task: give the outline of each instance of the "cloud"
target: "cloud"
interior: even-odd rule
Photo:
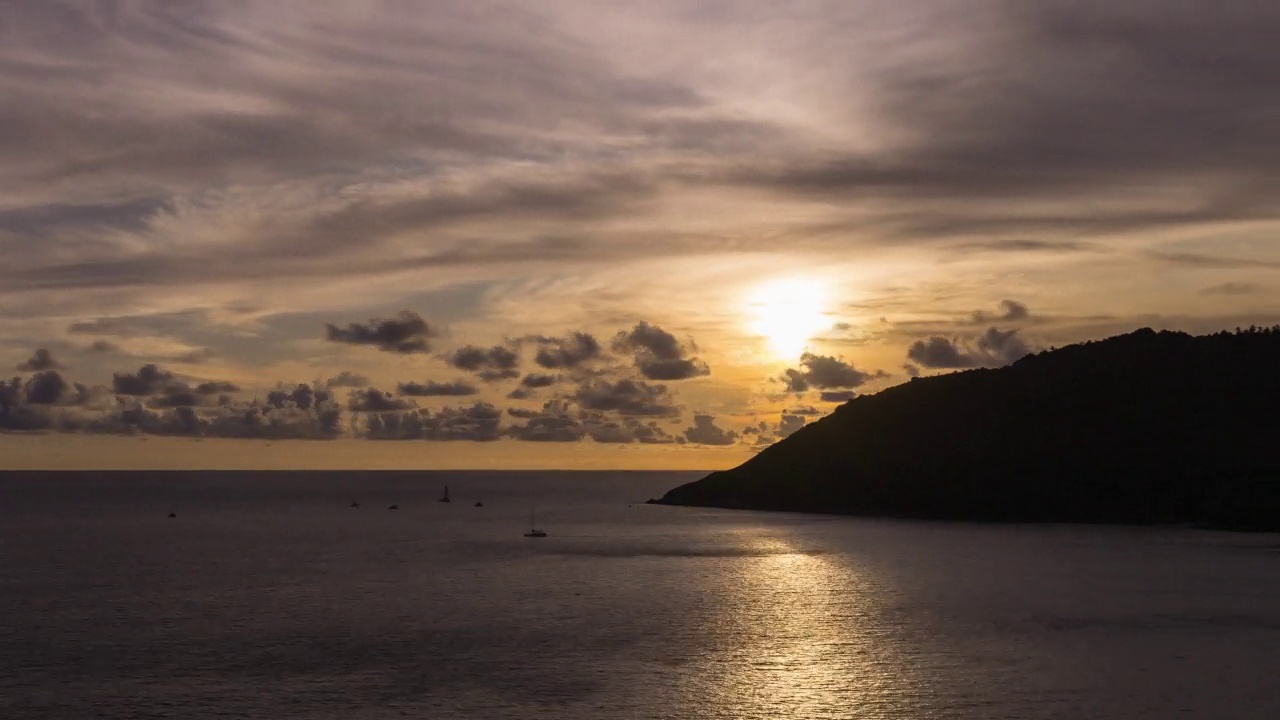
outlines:
[[[1208,295],[1238,296],[1255,294],[1261,292],[1262,288],[1258,285],[1252,283],[1234,282],[1229,282],[1208,287],[1201,290],[1199,294]]]
[[[996,365],[1006,365],[1012,363],[1030,353],[1031,349],[1018,337],[1016,329],[1001,331],[994,327],[990,327],[976,341],[977,349],[983,354],[984,358]]]
[[[54,370],[47,370],[35,373],[26,383],[26,401],[35,404],[48,405],[57,403],[69,388],[69,386],[59,373]]]
[[[118,394],[136,396],[146,396],[158,394],[177,381],[171,372],[165,370],[154,364],[146,364],[141,367],[137,373],[113,373],[112,389]]]
[[[804,392],[810,389],[856,388],[878,377],[882,377],[884,373],[870,373],[857,370],[853,365],[833,356],[824,356],[806,352],[801,357],[800,363],[803,369],[788,368],[780,379],[785,383],[789,392]]]
[[[363,375],[344,370],[337,375],[329,378],[324,383],[326,387],[331,388],[341,387],[352,388],[368,387],[371,383],[369,378]]]
[[[303,410],[308,410],[333,403],[333,396],[328,390],[317,390],[305,384],[299,384],[290,389],[283,386],[279,389],[268,392],[265,399],[265,404],[270,407],[280,409],[297,408]],[[353,393],[353,399],[359,400],[361,393]],[[375,389],[369,388],[373,393],[377,393]],[[372,400],[375,404],[378,400]]]
[[[169,361],[184,364],[202,364],[216,357],[218,353],[210,347],[202,347],[171,357]]]
[[[121,349],[119,345],[110,341],[100,339],[92,342],[87,348],[89,352],[101,354],[112,354],[119,353]]]
[[[961,368],[974,367],[979,361],[975,356],[962,350],[955,340],[939,336],[933,336],[926,339],[914,342],[908,349],[908,357],[922,366],[928,368]]]
[[[675,438],[654,421],[644,422],[628,420],[626,427],[631,431],[637,442],[644,444],[671,444],[675,442]]]
[[[1070,253],[1096,251],[1097,247],[1088,243],[1064,240],[1048,241],[1025,239],[1005,239],[988,241],[966,242],[949,246],[948,249],[961,253],[978,252],[1017,253],[1035,252],[1054,253]]]
[[[416,407],[412,402],[397,398],[389,393],[371,387],[360,391],[353,392],[348,402],[348,409],[355,412],[382,413],[392,411],[408,410]]]
[[[524,376],[521,380],[521,386],[528,388],[539,388],[551,386],[558,382],[559,378],[553,375],[532,373]]]
[[[566,407],[558,403],[547,403],[542,411],[527,417],[526,423],[510,426],[507,431],[508,436],[518,440],[541,442],[576,442],[582,440],[586,433],[581,423],[571,415]]]
[[[501,412],[491,405],[479,402],[469,407],[446,407],[434,413],[425,409],[416,409],[408,411],[385,411],[368,413],[363,418],[365,426],[363,436],[368,439],[383,440],[475,441],[480,442],[497,440],[502,436],[499,424]]]
[[[533,338],[539,346],[534,359],[539,366],[550,369],[573,368],[599,357],[602,349],[593,335],[583,332],[574,332],[565,337],[544,337],[540,336]]]
[[[68,382],[54,370],[35,374],[24,385],[18,381],[0,382],[0,430],[13,431],[53,430],[73,433],[182,435],[208,437],[325,439],[339,436],[342,432],[341,411],[326,395],[302,406],[293,401],[302,393],[281,393],[286,399],[275,404],[254,401],[207,406],[206,397],[175,383],[148,397],[146,406],[132,396],[102,395],[80,384]]]
[[[166,408],[193,407],[203,404],[205,397],[193,391],[185,389],[169,389],[158,395],[149,398],[146,403],[151,408]]]
[[[502,412],[492,405],[487,403],[478,402],[469,407],[445,408],[433,413],[424,413],[424,438],[432,440],[455,441],[459,440],[482,441],[498,440],[501,436],[500,423]]]
[[[857,393],[850,390],[844,391],[824,391],[820,393],[820,401],[824,402],[839,403],[845,402],[853,398]]]
[[[416,353],[424,353],[430,350],[430,339],[436,336],[436,331],[418,314],[409,310],[402,310],[395,318],[385,319],[372,319],[364,323],[350,323],[344,328],[326,322],[326,339],[334,342],[375,347],[383,351],[405,354]]]
[[[683,431],[682,436],[686,441],[692,444],[724,446],[737,443],[738,433],[734,431],[727,431],[715,425],[715,417],[708,414],[694,414],[693,419],[693,425]]]
[[[477,388],[462,381],[440,382],[429,380],[424,383],[411,382],[398,384],[397,393],[401,395],[425,397],[434,396],[458,396],[473,395],[479,392]]]
[[[973,312],[970,320],[971,324],[982,325],[998,322],[1011,323],[1028,319],[1030,315],[1026,305],[1015,300],[1007,299],[1000,302],[1001,312],[997,314],[993,314],[980,310]]]
[[[926,368],[950,368],[995,367],[1009,364],[1030,353],[1031,349],[1017,334],[1017,329],[1002,331],[993,326],[989,328],[970,343],[941,336],[934,336],[914,342],[908,349],[908,358]]]
[[[227,394],[240,392],[241,388],[233,383],[222,381],[208,381],[197,385],[193,390],[200,395]]]
[[[615,413],[574,407],[574,403],[564,400],[550,400],[537,410],[516,407],[508,408],[507,415],[527,421],[507,428],[506,434],[514,439],[541,442],[574,442],[586,439],[605,444],[673,444],[677,439],[652,420],[647,421],[634,417],[620,417]]]
[[[65,366],[55,360],[50,351],[44,348],[41,348],[36,350],[28,360],[16,366],[16,369],[20,371],[39,371],[55,369],[61,369]]]
[[[788,437],[806,425],[806,418],[797,414],[788,414],[784,413],[780,417],[778,424],[771,430],[780,440]]]
[[[578,386],[571,398],[586,410],[613,411],[622,415],[641,416],[674,416],[679,414],[679,410],[673,403],[666,386],[651,384],[639,380],[625,379],[614,381],[600,379],[585,382]]]
[[[1275,269],[1280,268],[1280,261],[1272,261],[1255,258],[1235,258],[1188,252],[1174,252],[1152,251],[1147,253],[1148,257],[1170,263],[1205,269],[1233,269],[1256,268]]]
[[[641,321],[632,330],[619,332],[612,341],[615,351],[633,353],[636,366],[646,378],[656,380],[680,380],[709,374],[710,370],[706,363],[695,357],[686,357],[685,347],[670,333],[657,326]]]
[[[518,367],[520,362],[519,354],[506,347],[496,346],[487,349],[471,345],[466,345],[454,351],[445,357],[446,362],[456,368],[476,373],[479,378],[486,382],[492,382],[519,377]]]

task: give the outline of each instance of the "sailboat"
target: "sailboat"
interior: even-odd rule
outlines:
[[[441,498],[439,498],[439,502],[444,502],[446,503],[451,502],[449,495],[448,486],[444,486],[443,494]]]
[[[483,507],[484,505],[482,499],[477,499],[477,500],[474,504],[475,507]]]
[[[531,508],[531,517],[530,530],[524,534],[525,537],[534,538],[543,538],[547,537],[547,532],[537,529],[536,524],[536,511]]]

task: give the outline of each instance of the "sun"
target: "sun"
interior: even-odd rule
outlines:
[[[789,278],[769,282],[757,288],[748,299],[747,312],[751,329],[765,337],[773,354],[780,360],[793,360],[799,358],[812,336],[826,329],[829,324],[825,312],[825,290],[821,282],[797,278]]]

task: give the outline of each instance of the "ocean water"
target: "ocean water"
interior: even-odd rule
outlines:
[[[1216,720],[1280,718],[1280,537],[1159,528],[974,525],[669,508],[637,504],[697,475],[685,473],[436,473],[11,474],[0,476],[0,718],[770,718],[1203,718]],[[546,539],[523,538],[534,505]],[[455,502],[435,501],[446,483]]]

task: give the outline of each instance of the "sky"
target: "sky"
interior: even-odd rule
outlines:
[[[18,1],[0,6],[0,359],[0,468],[216,467],[717,468],[733,466],[853,397],[928,375],[1009,364],[1026,354],[1150,326],[1199,333],[1280,322],[1280,13],[1261,1],[825,2],[88,2]]]

